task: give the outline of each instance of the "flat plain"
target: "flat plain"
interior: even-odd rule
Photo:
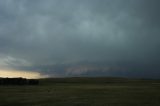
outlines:
[[[35,85],[15,86],[7,85],[9,86],[0,86],[0,106],[160,106],[160,80],[138,79],[116,78],[50,78],[48,79],[38,79],[40,80],[40,84],[39,85]]]

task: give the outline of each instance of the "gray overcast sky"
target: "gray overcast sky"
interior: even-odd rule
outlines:
[[[156,78],[160,78],[160,5],[160,0],[0,0],[0,68],[2,69],[7,68],[19,70],[36,71],[49,76],[116,76],[135,77]]]

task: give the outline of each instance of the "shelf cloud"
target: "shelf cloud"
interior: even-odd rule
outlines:
[[[160,12],[159,14],[160,6],[160,0],[81,0],[6,0],[1,0],[0,3],[0,69],[7,68],[14,70],[24,70],[28,72],[35,72],[52,77],[85,76],[112,76],[156,78],[160,78],[160,41]]]

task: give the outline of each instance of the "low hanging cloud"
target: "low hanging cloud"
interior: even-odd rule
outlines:
[[[33,79],[42,78],[46,78],[50,76],[46,75],[41,75],[40,73],[36,72],[31,72],[19,70],[0,70],[0,78],[3,77],[13,78],[20,77],[31,79],[35,78]]]
[[[160,0],[100,0],[36,0],[32,1],[28,0],[1,0],[0,3],[0,69],[9,68],[15,70],[24,70],[30,72],[38,72],[45,75],[47,74],[51,76],[82,76],[80,75],[93,76],[118,76],[135,77],[160,78],[160,55],[159,43],[160,35],[160,23],[159,19],[160,17],[159,8]]]

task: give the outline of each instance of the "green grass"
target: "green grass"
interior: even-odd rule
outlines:
[[[40,80],[40,85],[36,86],[0,86],[0,106],[160,106],[160,81],[158,80],[135,80],[121,79],[109,78],[111,79],[105,78],[65,78],[63,79],[44,79]]]

